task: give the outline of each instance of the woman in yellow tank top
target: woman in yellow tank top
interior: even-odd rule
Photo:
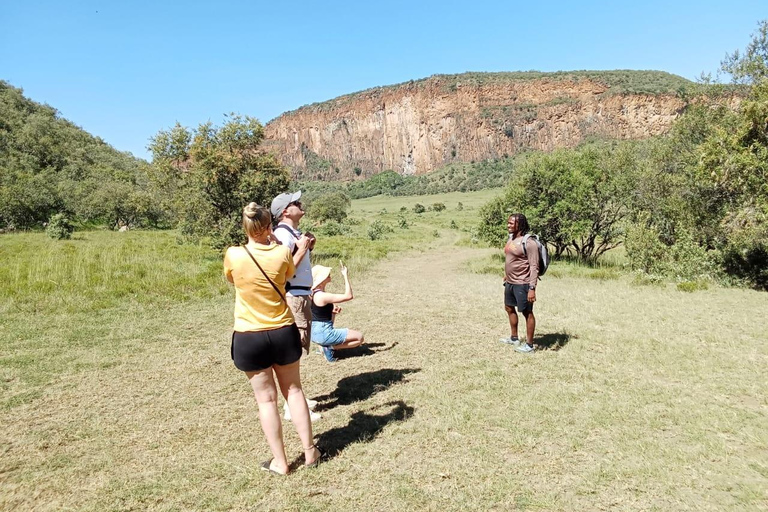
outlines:
[[[302,351],[299,332],[285,300],[285,281],[296,272],[289,249],[273,242],[270,213],[268,209],[251,202],[243,211],[243,226],[249,240],[245,246],[228,248],[224,260],[225,277],[236,287],[234,331],[232,338],[231,353],[235,366],[244,372],[252,387],[258,405],[260,421],[273,457],[270,461],[264,462],[261,468],[275,474],[285,475],[289,470],[282,433],[282,425],[277,405],[277,390],[275,378],[288,405],[292,419],[303,445],[306,466],[316,466],[325,454],[314,443],[309,411],[301,385],[299,365]]]

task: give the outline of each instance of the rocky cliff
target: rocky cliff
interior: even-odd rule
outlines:
[[[283,114],[266,125],[267,144],[292,170],[295,177],[307,179],[345,179],[369,176],[390,168],[405,175],[427,173],[448,163],[492,159],[529,149],[548,151],[560,147],[572,147],[592,136],[625,139],[645,138],[665,132],[685,105],[678,92],[691,84],[687,80],[663,72],[615,71],[608,72],[536,73],[470,73],[459,75],[438,75],[422,80],[359,92]]]

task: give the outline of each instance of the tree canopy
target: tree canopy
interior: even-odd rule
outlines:
[[[168,131],[162,130],[152,138],[149,147],[153,154],[152,179],[157,186],[166,209],[178,219],[182,234],[191,239],[204,240],[218,248],[240,244],[245,240],[241,225],[242,208],[251,201],[268,206],[274,196],[286,190],[290,181],[289,174],[274,156],[263,151],[261,145],[264,135],[262,125],[254,118],[232,114],[223,126],[215,126],[209,122],[203,123],[195,130],[190,130],[178,124]]]

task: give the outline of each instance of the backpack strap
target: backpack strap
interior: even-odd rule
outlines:
[[[283,223],[279,223],[275,228],[273,232],[278,229],[283,229],[287,231],[295,240],[299,240],[295,233],[293,229]],[[292,251],[292,256],[295,255],[298,250],[298,246],[297,248],[295,244]]]
[[[525,234],[521,243],[524,256],[528,257],[527,256],[527,250],[526,248],[527,242],[530,238],[532,236],[528,233],[526,234]]]
[[[275,230],[280,229],[284,229],[288,231],[294,239],[299,239],[296,235],[294,230],[289,226],[284,223],[279,223],[275,228]]]

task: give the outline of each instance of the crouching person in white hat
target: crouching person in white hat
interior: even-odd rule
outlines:
[[[312,281],[310,253],[314,246],[315,240],[314,236],[310,233],[303,234],[298,228],[300,220],[305,214],[301,200],[301,190],[294,193],[283,193],[273,199],[270,210],[276,225],[273,230],[273,234],[281,244],[290,250],[296,270],[295,274],[289,277],[286,283],[286,301],[293,314],[300,335],[301,345],[305,353],[309,352],[310,340],[311,318],[310,297]],[[322,417],[312,410],[318,403],[313,400],[307,400],[310,411],[310,416],[313,423]],[[286,403],[283,411],[286,420],[292,419]]]
[[[344,328],[334,328],[335,315],[342,311],[338,304],[352,300],[353,294],[349,280],[347,268],[341,263],[340,270],[345,282],[345,292],[341,294],[330,293],[325,291],[326,286],[331,280],[331,268],[320,265],[312,266],[312,322],[311,341],[321,346],[325,358],[330,362],[336,361],[335,351],[360,347],[364,342],[364,336],[362,332]]]

